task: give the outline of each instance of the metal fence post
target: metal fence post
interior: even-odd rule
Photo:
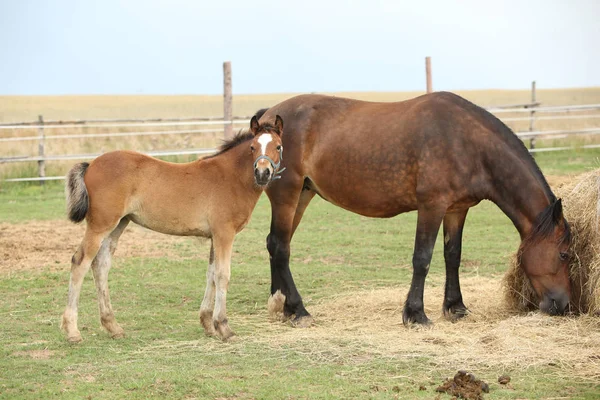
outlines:
[[[229,139],[233,137],[233,127],[231,122],[233,117],[232,108],[232,85],[231,62],[229,61],[223,63],[224,92],[224,121],[226,121],[224,124],[224,138]]]
[[[44,122],[42,115],[39,115],[38,118],[39,127],[38,128],[38,135],[39,139],[38,144],[38,154],[41,158],[38,162],[38,177],[43,178],[46,176],[45,169],[45,134],[43,126]],[[45,181],[40,179],[40,185],[44,185]]]

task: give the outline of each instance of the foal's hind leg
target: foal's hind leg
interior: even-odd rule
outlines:
[[[213,242],[215,253],[215,259],[214,280],[216,292],[215,299],[215,305],[213,313],[213,326],[218,336],[225,341],[235,334],[229,328],[226,312],[226,299],[230,276],[230,267],[233,241],[235,233],[230,233],[222,233],[213,237]]]
[[[206,287],[203,300],[200,309],[200,320],[206,334],[210,336],[216,335],[216,333],[212,319],[215,302],[215,262],[214,247],[211,240],[211,246],[209,260],[209,264],[206,276]]]
[[[119,224],[103,242],[92,264],[92,270],[97,290],[98,303],[101,322],[105,329],[110,333],[112,338],[119,338],[124,336],[124,331],[116,321],[110,300],[108,284],[108,276],[111,265],[111,259],[116,249],[119,238],[130,221],[126,219],[122,219]]]
[[[85,275],[89,269],[102,243],[108,232],[98,233],[91,231],[88,226],[81,244],[72,258],[71,274],[69,285],[67,306],[63,314],[61,326],[66,331],[67,335],[68,341],[73,343],[80,342],[82,338],[77,326],[78,310],[78,305],[81,288]]]
[[[463,302],[459,280],[459,269],[461,257],[462,239],[463,229],[468,209],[465,210],[446,214],[443,221],[444,241],[444,254],[446,266],[446,276],[445,291],[443,307],[443,312],[446,317],[451,320],[455,320],[463,317],[467,315],[468,311]]]

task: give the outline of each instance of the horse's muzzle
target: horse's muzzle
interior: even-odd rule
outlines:
[[[272,173],[271,172],[269,168],[259,169],[258,168],[254,170],[254,175],[256,184],[260,186],[266,186],[271,180]]]
[[[569,303],[569,296],[564,292],[560,291],[549,291],[545,293],[543,300],[542,300],[539,305],[541,311],[550,315],[564,315],[568,309]]]

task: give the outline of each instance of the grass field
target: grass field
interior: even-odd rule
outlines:
[[[431,329],[406,329],[401,324],[402,305],[409,287],[416,216],[414,212],[383,220],[369,219],[341,210],[318,198],[311,203],[292,243],[291,269],[306,306],[316,319],[313,328],[296,329],[283,322],[269,320],[266,310],[270,277],[265,241],[270,221],[270,205],[263,195],[248,226],[235,241],[228,301],[229,324],[238,335],[231,344],[205,337],[197,317],[204,288],[209,246],[208,242],[160,235],[132,226],[126,231],[117,250],[109,282],[116,317],[127,333],[124,339],[114,340],[100,327],[94,284],[90,273],[85,280],[81,296],[79,324],[84,340],[80,345],[69,345],[58,325],[66,302],[70,257],[81,239],[83,227],[66,222],[62,184],[4,184],[0,188],[0,313],[3,323],[0,333],[0,399],[68,398],[113,399],[133,398],[237,399],[438,398],[435,388],[462,368],[491,384],[486,399],[597,398],[600,394],[600,318],[589,316],[554,318],[535,313],[514,315],[504,305],[501,282],[511,255],[518,246],[518,233],[495,205],[485,202],[470,211],[465,231],[461,277],[465,302],[473,314],[454,325],[441,317],[445,267],[439,238],[426,286],[425,309],[436,325]],[[599,164],[600,149],[537,154],[536,159],[554,186]],[[78,100],[71,116],[66,116],[69,105],[30,99],[19,106],[39,110],[42,104],[57,113],[47,118],[130,116],[147,106],[148,113],[134,116],[169,116],[152,114],[170,99],[146,103],[137,98],[123,114],[114,114],[107,96],[106,114],[87,111],[100,97]],[[495,104],[528,101],[525,90],[520,98],[491,91],[479,104]],[[579,103],[600,102],[599,89],[569,93]],[[4,120],[31,119],[15,112],[9,116],[4,107]],[[500,385],[496,379],[505,373],[512,377],[509,386]],[[182,108],[171,116],[194,115]],[[247,109],[263,107],[257,103]]]

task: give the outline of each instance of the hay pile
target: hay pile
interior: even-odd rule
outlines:
[[[571,227],[573,238],[571,250],[572,254],[572,260],[569,267],[572,283],[572,292],[571,311],[577,314],[600,314],[600,308],[600,172],[600,168],[574,178],[572,182],[561,185],[554,191],[558,198],[562,198],[564,214]],[[530,311],[538,308],[539,301],[532,287],[521,268],[517,264],[516,253],[512,259],[510,268],[504,278],[505,296],[511,309],[521,311]]]

